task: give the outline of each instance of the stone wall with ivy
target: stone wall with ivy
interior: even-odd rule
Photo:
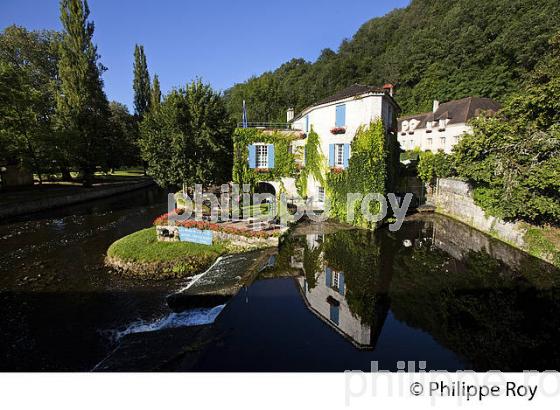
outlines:
[[[254,188],[259,182],[266,181],[279,181],[283,177],[296,177],[295,155],[290,150],[290,146],[292,141],[299,138],[298,134],[278,131],[268,131],[252,128],[239,128],[234,131],[233,139],[234,149],[233,182],[240,184],[249,184]],[[248,156],[248,146],[257,143],[274,144],[274,168],[270,168],[265,170],[249,167]]]
[[[365,195],[369,193],[378,193],[384,195],[393,190],[395,185],[399,159],[399,153],[398,144],[395,139],[387,136],[382,121],[378,120],[371,123],[367,126],[361,127],[357,132],[351,144],[351,155],[347,169],[339,173],[331,172],[326,175],[326,184],[327,194],[331,202],[331,217],[343,222],[347,220],[347,193],[358,193]],[[353,225],[375,230],[376,222],[366,220],[361,210],[361,201],[356,201],[354,211]],[[369,206],[369,213],[374,214],[379,213],[380,204],[376,201],[370,201]]]
[[[320,142],[318,134],[311,128],[311,129],[308,135],[304,149],[304,159],[305,163],[296,180],[296,186],[299,196],[303,198],[307,198],[308,191],[307,193],[309,178],[311,175],[321,186],[325,186],[325,175],[328,170],[327,165],[327,161],[320,148]]]

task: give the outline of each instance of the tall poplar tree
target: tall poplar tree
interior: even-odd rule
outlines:
[[[94,29],[94,23],[87,20],[90,12],[86,0],[61,0],[60,5],[61,19],[64,30],[60,47],[60,58],[58,66],[60,82],[60,93],[57,97],[57,121],[58,129],[64,142],[60,147],[65,153],[67,163],[80,171],[84,186],[90,186],[97,166],[103,164],[106,159],[106,152],[105,148],[108,137],[108,122],[110,115],[108,102],[104,92],[101,74],[105,69],[98,61],[97,49],[92,40]]]
[[[134,77],[133,84],[135,113],[141,118],[143,118],[144,114],[149,111],[151,87],[150,86],[150,79],[145,55],[143,46],[138,44],[135,46],[134,57]]]
[[[155,74],[153,80],[153,84],[152,82],[150,101],[151,107],[152,109],[156,109],[160,106],[161,102],[161,92],[159,79],[157,74]]]

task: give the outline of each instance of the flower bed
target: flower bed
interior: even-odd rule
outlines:
[[[277,229],[271,230],[255,230],[242,227],[237,227],[230,224],[208,222],[206,221],[198,221],[190,219],[183,221],[175,221],[172,225],[176,227],[195,228],[202,230],[209,230],[228,234],[241,236],[249,238],[263,238],[276,237],[280,236],[281,231]],[[166,226],[170,225],[169,216],[169,212],[158,217],[154,220],[153,225],[158,226]]]
[[[340,167],[332,167],[331,169],[331,173],[336,174],[340,174],[344,172],[344,169]]]

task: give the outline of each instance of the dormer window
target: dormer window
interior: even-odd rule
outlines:
[[[407,121],[403,121],[401,125],[401,130],[403,134],[406,134],[406,130],[407,132],[409,127],[409,122]]]

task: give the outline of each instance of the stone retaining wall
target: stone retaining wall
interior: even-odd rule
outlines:
[[[17,205],[11,204],[6,206],[0,207],[0,218],[7,218],[46,210],[75,204],[103,198],[151,186],[155,183],[151,180],[146,180],[135,183],[121,183],[102,189],[94,189],[90,191],[85,190],[84,192],[52,197],[46,197],[39,200],[35,200],[23,203],[18,203]]]
[[[445,214],[461,221],[479,230],[490,234],[504,241],[515,245],[520,248],[525,248],[526,244],[524,240],[526,229],[521,224],[517,223],[506,222],[496,217],[490,216],[486,216],[483,210],[474,202],[472,187],[467,183],[462,181],[451,179],[438,179],[434,190],[427,198],[428,202],[436,207],[438,212]]]

